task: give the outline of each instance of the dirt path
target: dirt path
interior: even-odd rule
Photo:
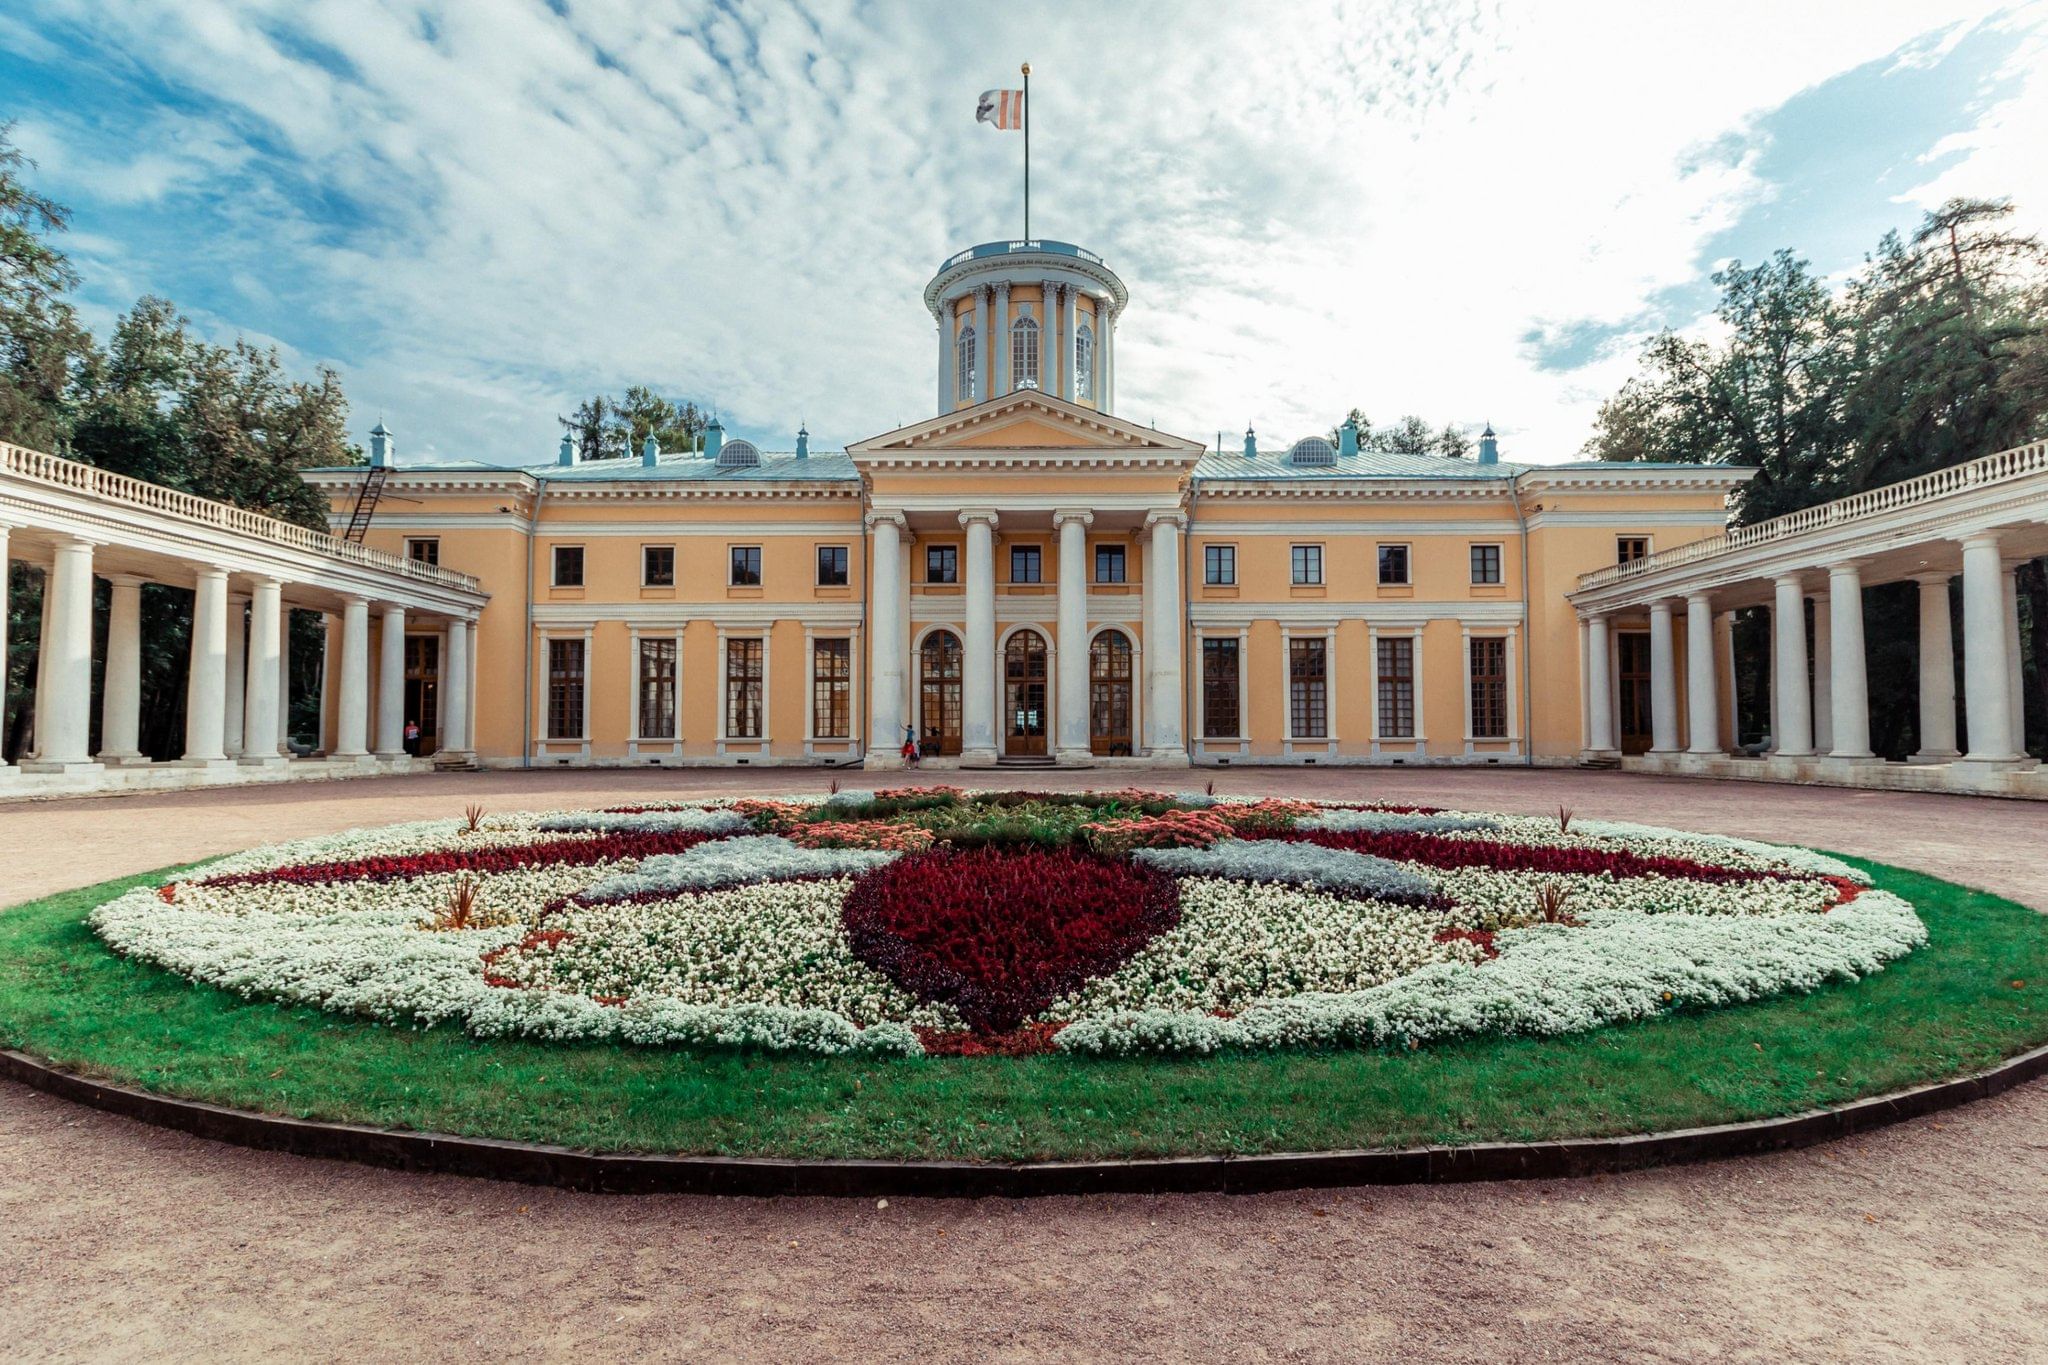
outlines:
[[[979,1203],[607,1198],[385,1172],[243,1151],[138,1126],[0,1084],[0,1349],[13,1358],[640,1356],[777,1359],[1699,1359],[2048,1360],[2048,1085],[1819,1151],[1586,1181],[1228,1197],[1073,1199]],[[1221,789],[1405,798],[1514,810],[1553,809],[1797,840],[1922,868],[2048,908],[2048,875],[2033,864],[2048,810],[2024,803],[1743,786],[1579,773],[1345,773],[1224,773]],[[0,816],[5,901],[270,839],[487,805],[564,805],[672,790],[816,789],[816,774],[479,774],[7,808]]]

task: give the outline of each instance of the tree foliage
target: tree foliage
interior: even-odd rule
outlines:
[[[1358,429],[1360,450],[1366,452],[1468,458],[1473,441],[1457,425],[1449,424],[1433,430],[1423,418],[1410,414],[1385,427],[1375,427],[1362,409],[1353,407],[1345,419]],[[1336,440],[1337,432],[1332,430],[1331,439]]]
[[[674,402],[643,386],[630,386],[617,399],[601,393],[583,401],[569,416],[557,418],[585,460],[626,458],[638,454],[647,436],[653,434],[663,452],[694,450],[710,419],[693,401]]]

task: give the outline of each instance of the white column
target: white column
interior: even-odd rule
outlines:
[[[1817,754],[1828,754],[1834,746],[1832,669],[1833,664],[1831,596],[1826,592],[1813,594],[1812,660],[1813,718],[1813,748]]]
[[[289,604],[281,604],[279,627],[277,743],[277,752],[281,757],[290,758],[291,662],[292,609]]]
[[[991,368],[990,291],[986,286],[976,286],[975,291],[975,306],[974,321],[977,349],[974,371],[974,397],[977,402],[989,398],[993,381]]]
[[[1602,614],[1589,617],[1587,679],[1588,726],[1587,747],[1592,755],[1608,755],[1616,751],[1614,731],[1614,701],[1611,683],[1612,665],[1610,659],[1611,636],[1609,619]],[[1419,711],[1422,699],[1418,688],[1417,705]]]
[[[1010,328],[1010,285],[1006,280],[996,283],[996,307],[995,326],[989,338],[993,351],[995,387],[991,396],[1000,396],[1012,390]]]
[[[993,536],[998,517],[992,510],[963,510],[958,517],[966,532],[964,579],[963,741],[962,758],[968,761],[992,762],[997,755],[995,723],[996,703]]]
[[[331,756],[347,760],[361,760],[367,757],[368,721],[368,603],[362,596],[343,596],[341,657],[339,670],[336,740]]]
[[[469,621],[458,616],[449,621],[441,692],[443,703],[442,748],[453,755],[467,757],[471,750],[468,738],[470,692],[469,658]]]
[[[871,535],[870,559],[872,611],[870,638],[870,715],[868,727],[868,759],[880,768],[898,765],[904,727],[902,706],[904,686],[906,645],[901,588],[897,581],[903,570],[902,541],[905,519],[901,512],[870,512],[868,519]],[[723,680],[718,685],[723,696]]]
[[[38,621],[37,669],[40,670],[42,660],[48,656],[50,647],[53,565],[42,565],[43,592]],[[31,754],[39,756],[46,728],[47,694],[39,684],[32,684]]]
[[[1734,611],[1723,611],[1716,617],[1716,634],[1718,645],[1716,673],[1720,688],[1720,723],[1725,737],[1727,753],[1740,749],[1739,705],[1733,630],[1734,626]]]
[[[1059,536],[1057,595],[1057,756],[1063,761],[1086,761],[1090,755],[1089,666],[1087,601],[1089,576],[1086,536],[1093,514],[1085,510],[1055,510],[1054,520]]]
[[[8,627],[11,567],[9,545],[11,526],[0,521],[0,727],[4,727],[6,721],[9,671],[8,662]],[[19,771],[6,761],[4,753],[0,753],[0,778],[9,778]]]
[[[229,620],[228,578],[226,570],[210,566],[197,569],[196,577],[187,696],[186,740],[182,762],[197,767],[226,761],[224,744],[228,685],[228,652]]]
[[[937,328],[938,340],[937,387],[937,413],[943,414],[951,410],[953,403],[953,316],[950,302],[942,300]]]
[[[272,578],[259,578],[255,581],[249,615],[244,743],[240,761],[246,765],[271,767],[280,763],[274,746],[278,723],[278,669],[281,598],[281,582]]]
[[[249,599],[247,595],[229,592],[226,621],[226,686],[222,751],[229,757],[238,757],[243,751],[246,720],[246,622]]]
[[[1178,510],[1149,513],[1147,521],[1152,547],[1147,626],[1146,657],[1156,663],[1156,671],[1147,670],[1153,688],[1147,699],[1155,745],[1150,757],[1176,763],[1187,761],[1182,729],[1183,697],[1181,653],[1182,631],[1180,533],[1186,518]]]
[[[1710,596],[1702,591],[1688,594],[1686,602],[1687,650],[1687,699],[1689,734],[1688,752],[1697,755],[1718,755],[1721,751],[1719,741],[1719,705],[1717,695],[1718,673],[1713,609]]]
[[[92,679],[93,543],[68,537],[58,540],[46,584],[44,615],[49,627],[38,670],[38,697],[46,699],[39,712],[38,758],[33,764],[23,764],[24,771],[89,772],[99,768],[89,757]]]
[[[1040,362],[1041,391],[1066,398],[1061,358],[1061,342],[1063,334],[1057,284],[1049,280],[1041,281],[1041,313],[1043,325],[1040,334],[1041,353]]]
[[[1958,757],[1955,664],[1950,602],[1950,576],[1946,571],[1916,575],[1919,593],[1918,708],[1919,747],[1910,760],[1923,763],[1951,761]]]
[[[1986,763],[2015,763],[2022,757],[2011,727],[2010,668],[2006,622],[2004,573],[1996,532],[1985,532],[1962,541],[1964,590],[1964,668],[1969,747],[1967,761]]]
[[[1659,599],[1650,604],[1652,735],[1651,752],[1672,753],[1680,749],[1677,701],[1677,688],[1672,605],[1670,599]]]
[[[1060,395],[1071,401],[1076,397],[1075,342],[1077,313],[1076,302],[1076,290],[1070,285],[1062,290],[1061,310]]]
[[[1860,566],[1854,561],[1829,566],[1830,589],[1829,600],[1831,669],[1832,745],[1828,755],[1837,760],[1870,761],[1867,671]]]
[[[2026,732],[2024,714],[2025,688],[2018,605],[2017,572],[2023,561],[2006,561],[2001,573],[2001,581],[2004,598],[2003,615],[2005,626],[2008,679],[2007,693],[2010,716],[2010,733],[2014,750],[2026,755]]]
[[[1776,753],[1789,757],[1803,757],[1812,754],[1811,710],[1803,586],[1798,573],[1775,578],[1773,679],[1775,684],[1777,736]]]
[[[338,679],[338,660],[334,644],[337,622],[331,614],[321,613],[321,648],[319,665],[316,751],[325,756],[332,756],[336,742],[333,722],[329,719],[335,699],[335,690]]]
[[[141,671],[141,588],[144,580],[137,575],[110,574],[111,593],[103,689],[100,762],[112,764],[138,764],[146,761],[138,749]]]
[[[1114,336],[1115,314],[1113,301],[1106,296],[1098,300],[1097,313],[1097,345],[1099,352],[1099,386],[1098,409],[1106,415],[1114,412]]]
[[[404,666],[405,610],[399,606],[388,603],[381,608],[379,663],[377,691],[375,753],[378,758],[389,760],[404,757],[403,733],[404,721]]]

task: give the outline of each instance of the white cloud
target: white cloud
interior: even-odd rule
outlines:
[[[509,461],[547,459],[558,413],[582,393],[642,382],[716,403],[742,428],[780,446],[804,419],[825,443],[858,438],[929,413],[935,343],[918,292],[947,253],[1018,230],[1019,140],[971,123],[972,98],[1034,61],[1034,231],[1099,249],[1133,289],[1119,337],[1118,403],[1126,415],[1203,438],[1253,422],[1273,441],[1328,427],[1347,407],[1500,425],[1517,458],[1570,458],[1598,401],[1632,366],[1626,349],[1563,375],[1532,366],[1521,339],[1531,328],[1589,319],[1626,327],[1658,292],[1696,279],[1703,245],[1771,189],[1742,154],[1701,154],[1789,96],[1991,4],[1861,3],[1853,10],[1750,0],[1715,7],[1370,3],[974,7],[749,1],[659,15],[627,0],[587,0],[560,17],[538,0],[300,6],[280,0],[191,0],[174,11],[124,0],[61,0],[79,31],[220,109],[171,120],[128,156],[93,158],[53,131],[80,184],[112,201],[152,200],[198,188],[229,197],[222,287],[256,308],[306,309],[331,331],[363,428],[384,415],[414,451]],[[2038,183],[2048,80],[2031,78],[1959,144],[1967,154],[1925,189]],[[369,221],[338,237],[242,141],[249,129],[285,150],[293,176],[373,211]]]

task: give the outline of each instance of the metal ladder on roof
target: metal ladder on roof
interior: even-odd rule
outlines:
[[[388,466],[374,465],[368,469],[343,536],[345,540],[360,542],[364,539],[381,496],[388,472]]]

